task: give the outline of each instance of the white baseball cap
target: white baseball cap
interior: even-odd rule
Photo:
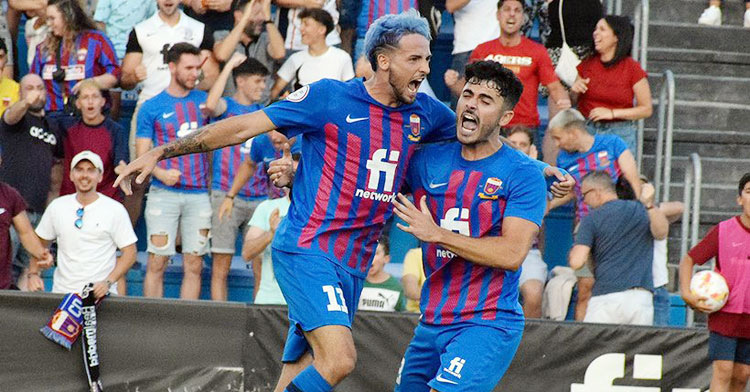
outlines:
[[[72,159],[70,169],[73,170],[78,163],[84,160],[91,162],[96,168],[103,172],[104,166],[101,157],[97,154],[89,150],[85,150],[75,155]]]

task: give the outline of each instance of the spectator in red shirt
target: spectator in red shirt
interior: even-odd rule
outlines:
[[[694,309],[706,312],[709,308],[702,302],[706,300],[690,292],[690,285],[694,265],[701,265],[712,258],[716,258],[715,270],[726,279],[730,290],[729,299],[722,309],[708,315],[709,343],[709,357],[713,365],[713,374],[710,386],[712,392],[744,391],[750,374],[750,301],[745,300],[750,292],[750,286],[746,283],[750,278],[750,271],[747,267],[750,256],[750,173],[745,173],[739,182],[737,202],[742,208],[742,214],[722,222],[711,229],[706,237],[688,252],[680,262],[679,271],[680,293],[685,302]]]
[[[550,92],[551,99],[556,102],[559,109],[566,109],[570,107],[569,96],[556,75],[549,56],[545,47],[523,36],[521,30],[524,20],[524,2],[517,0],[499,0],[497,15],[501,32],[499,38],[481,44],[472,51],[468,63],[484,60],[492,60],[500,63],[515,73],[523,84],[524,88],[521,98],[514,110],[515,115],[507,127],[521,125],[536,129],[540,126],[540,120],[537,105],[539,84],[546,86]],[[446,84],[455,95],[459,95],[464,85],[464,80],[456,71],[448,70],[444,76]],[[542,141],[543,133],[537,135],[536,141]],[[554,117],[556,113],[550,113],[550,118]]]
[[[583,61],[578,67],[578,78],[570,90],[578,96],[578,109],[588,119],[587,128],[591,134],[616,134],[624,140],[631,151],[636,151],[636,126],[634,121],[650,117],[652,113],[651,93],[646,73],[635,60],[630,57],[633,31],[628,17],[610,15],[600,19],[593,34],[595,49],[598,54]],[[636,106],[632,105],[635,96]]]
[[[63,165],[64,173],[60,192],[60,196],[75,193],[75,188],[70,178],[70,164],[74,156],[82,151],[89,150],[94,152],[102,158],[104,166],[103,181],[97,185],[97,191],[118,201],[122,201],[122,196],[118,188],[111,187],[116,177],[115,169],[120,163],[127,164],[129,153],[127,141],[128,135],[121,125],[106,117],[102,112],[105,103],[105,99],[99,87],[91,81],[82,81],[79,85],[76,102],[76,106],[81,113],[80,117],[62,117],[58,125],[65,136],[63,140]]]

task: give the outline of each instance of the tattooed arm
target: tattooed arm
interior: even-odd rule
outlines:
[[[120,186],[124,193],[128,195],[132,194],[130,181],[137,172],[136,183],[141,184],[153,170],[159,160],[165,159],[188,154],[206,152],[227,146],[242,143],[254,136],[267,132],[276,127],[263,111],[257,111],[250,114],[232,117],[207,125],[188,135],[163,145],[154,148],[130,163],[121,171],[113,186]]]

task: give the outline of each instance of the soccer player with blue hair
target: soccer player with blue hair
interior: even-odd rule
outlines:
[[[325,79],[297,90],[282,101],[254,113],[234,117],[208,125],[189,135],[153,149],[128,165],[115,182],[128,194],[131,176],[139,172],[136,181],[142,183],[160,160],[186,154],[199,153],[244,142],[251,137],[275,129],[291,138],[300,135],[303,156],[295,177],[289,213],[278,228],[272,245],[274,272],[289,308],[290,327],[282,361],[284,365],[275,391],[329,391],[355,369],[356,355],[351,329],[354,312],[385,221],[391,216],[394,200],[405,179],[408,164],[418,144],[455,138],[455,114],[445,105],[417,91],[430,70],[429,28],[426,20],[413,11],[379,18],[370,28],[365,39],[366,53],[375,74],[370,80],[356,79],[346,82]]]

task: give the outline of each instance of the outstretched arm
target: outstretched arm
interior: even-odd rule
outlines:
[[[120,186],[127,195],[133,194],[130,188],[130,179],[135,173],[139,173],[135,181],[141,184],[153,170],[159,160],[188,154],[208,152],[223,147],[242,143],[250,138],[277,128],[263,110],[244,115],[231,117],[215,123],[209,124],[186,136],[152,149],[124,167],[113,186]]]

